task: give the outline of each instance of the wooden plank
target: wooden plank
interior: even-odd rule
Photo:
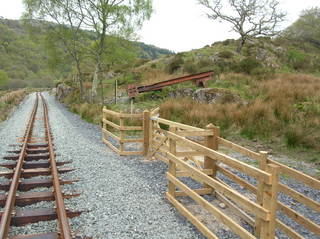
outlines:
[[[153,116],[159,114],[160,108],[158,107],[154,109],[150,112],[151,116]]]
[[[121,118],[141,118],[142,119],[143,118],[143,114],[134,114],[120,113],[119,116]]]
[[[168,139],[169,138],[164,137],[166,138],[162,138],[160,142],[156,141],[153,140],[152,143],[152,148],[154,149],[149,150],[149,156],[147,157],[152,157],[156,152],[160,150],[160,149],[165,143]],[[166,148],[165,150],[165,154],[168,150],[169,152],[169,148]]]
[[[169,160],[165,157],[162,155],[157,153],[157,154],[154,155],[154,157],[155,157],[167,164],[169,164]]]
[[[165,153],[169,151],[169,146],[168,146],[164,144],[158,149],[161,153],[162,152]]]
[[[271,182],[271,175],[266,172],[263,171],[245,163],[237,160],[231,157],[220,152],[215,151],[197,143],[191,141],[175,134],[167,131],[163,131],[167,136],[168,137],[174,139],[183,141],[184,144],[195,150],[203,151],[204,155],[205,155],[221,162],[227,165],[245,173],[256,178],[258,178],[264,181],[265,183],[270,184]]]
[[[267,209],[270,213],[270,220],[268,221],[261,220],[261,231],[260,238],[263,239],[274,239],[276,235],[276,223],[278,199],[278,193],[279,171],[279,167],[273,164],[267,166],[267,172],[271,174],[272,176],[272,181],[271,185],[269,185],[265,184],[263,194],[263,208]]]
[[[278,209],[280,210],[288,216],[303,226],[307,229],[316,234],[316,235],[320,235],[320,226],[315,223],[309,219],[304,217],[303,215],[302,215],[280,202],[278,202]]]
[[[120,113],[106,109],[104,107],[103,112],[108,114],[119,118],[120,117]]]
[[[217,138],[219,135],[219,129],[218,129],[212,124],[210,124],[206,126],[206,129],[211,132],[211,135],[205,137],[205,146],[209,148],[214,150],[218,150]],[[217,161],[214,159],[207,156],[204,156],[203,161],[203,168],[206,169],[212,169],[212,173],[210,176],[214,178],[216,178],[217,168]],[[210,186],[206,184],[202,185],[206,188],[210,188]]]
[[[249,183],[245,180],[236,175],[228,170],[218,165],[217,166],[217,170],[219,171],[232,180],[245,188],[252,192],[256,194],[257,192],[257,188],[253,185]]]
[[[198,228],[198,229],[203,235],[209,239],[220,239],[210,231],[203,223],[190,213],[188,209],[183,206],[180,202],[171,196],[167,193],[166,192],[166,196],[168,200],[172,203],[179,212],[191,222],[194,226]]]
[[[103,138],[103,142],[109,147],[117,153],[119,154],[120,152],[120,150],[113,145],[108,141],[104,139]]]
[[[231,188],[224,185],[218,181],[206,175],[199,170],[193,167],[187,163],[170,153],[167,153],[167,157],[172,161],[176,163],[186,170],[189,171],[193,178],[201,182],[204,182],[225,196],[226,196],[233,199],[232,200],[241,205],[247,210],[252,213],[253,213],[258,216],[265,220],[269,220],[269,211],[268,211],[259,205],[251,201],[241,194]]]
[[[290,238],[295,239],[305,239],[304,237],[299,234],[283,223],[279,220],[275,221],[277,222],[277,227],[288,235]]]
[[[200,196],[186,185],[169,173],[167,173],[167,176],[168,180],[174,184],[184,192],[189,195],[192,199],[205,209],[211,213],[221,222],[227,226],[234,232],[242,238],[246,239],[251,238],[251,239],[255,239],[255,237],[250,233],[239,225],[232,219],[229,217],[223,212],[210,203],[202,197]]]
[[[152,138],[151,142],[152,141],[156,141],[155,142],[159,141],[159,142],[163,139],[165,138],[166,140],[167,137],[157,134]]]
[[[246,148],[236,144],[232,142],[227,140],[220,137],[218,139],[218,143],[237,152],[247,156],[250,158],[257,160],[260,160],[260,154],[250,150]]]
[[[209,188],[203,188],[201,189],[193,189],[193,191],[197,193],[199,195],[207,195],[212,194],[213,190]],[[188,194],[182,191],[176,191],[176,195],[177,197],[180,196],[188,196]]]
[[[306,205],[308,207],[318,212],[320,212],[320,203],[319,203],[304,195],[303,194],[296,191],[281,183],[279,185],[279,190],[288,195],[297,201],[302,203]]]
[[[172,127],[176,127],[181,129],[190,130],[200,131],[204,131],[204,129],[199,128],[183,124],[175,122],[161,118],[158,118],[154,121],[158,121],[156,122],[161,123]]]
[[[123,151],[119,153],[121,156],[126,156],[139,155],[143,155],[144,152],[142,151]]]
[[[124,127],[124,118],[120,118],[120,154],[121,156],[123,151],[124,152],[125,150],[123,140],[125,136],[125,132],[121,129]]]
[[[146,157],[149,151],[150,135],[151,132],[150,129],[151,120],[150,122],[150,112],[146,110],[143,113],[143,142],[144,150],[144,154]]]
[[[183,152],[177,152],[177,156],[180,157],[196,156],[203,156],[203,153],[202,153],[198,151],[185,151]]]
[[[191,130],[193,131],[180,131],[176,133],[178,135],[183,137],[198,136],[212,136],[213,134],[213,132],[209,130],[205,130],[199,131]]]
[[[170,159],[169,164],[168,172],[175,177],[176,177],[177,170],[176,163]],[[174,184],[169,179],[168,184],[168,194],[173,197],[175,198],[176,197],[175,192],[176,192],[176,188]],[[169,139],[169,150],[172,155],[175,155],[176,153],[176,141],[172,140],[174,139]],[[172,132],[176,132],[177,130],[177,128],[175,127],[171,127],[171,125],[169,130]]]
[[[104,123],[116,129],[120,130],[122,128],[120,126],[108,120],[104,119],[103,118],[103,123]]]
[[[264,182],[258,179],[257,191],[256,192],[257,198],[256,200],[258,204],[262,206],[263,204],[263,199],[265,188],[266,186]],[[260,160],[258,161],[259,165],[259,168],[264,171],[268,170],[267,169],[267,152],[263,151],[261,151],[259,155],[260,155]],[[262,220],[259,218],[257,218],[256,221],[255,231],[255,235],[259,238],[260,238],[260,234],[263,229],[262,230],[262,226],[264,226]]]
[[[217,192],[215,192],[217,198],[224,203],[235,213],[241,218],[247,222],[247,223],[253,227],[255,227],[255,220],[244,211],[231,201],[227,198],[221,194]]]
[[[271,163],[280,166],[280,173],[282,173],[292,177],[299,181],[301,181],[306,184],[315,189],[320,190],[320,181],[314,178],[299,171],[291,168],[276,161],[269,159],[268,158],[268,163]]]
[[[119,128],[121,129],[119,130],[130,131],[134,131],[143,130],[143,126],[124,126]]]
[[[122,139],[121,142],[126,143],[134,143],[135,142],[142,143],[145,141],[142,139]],[[120,139],[119,140],[120,142]]]
[[[191,173],[187,171],[177,171],[177,173],[176,177],[190,177],[191,175]],[[213,170],[211,169],[203,169],[200,171],[207,175],[211,175],[213,174]]]
[[[120,137],[117,136],[109,131],[105,129],[102,129],[103,133],[105,133],[110,136],[116,140],[120,142]]]

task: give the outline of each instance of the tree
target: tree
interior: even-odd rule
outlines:
[[[33,19],[42,20],[42,24],[46,24],[47,35],[45,44],[51,57],[51,63],[57,63],[57,57],[61,50],[68,53],[75,63],[76,66],[81,98],[83,94],[83,81],[81,68],[81,64],[85,56],[84,51],[84,47],[86,43],[83,36],[83,32],[81,28],[83,23],[83,17],[79,16],[74,10],[77,6],[78,2],[77,0],[24,0],[27,12],[24,16],[26,19]],[[58,25],[53,25],[52,23],[45,21],[48,19],[55,22]],[[31,24],[32,26],[33,20],[31,20]]]
[[[88,56],[95,62],[94,73],[92,88],[92,95],[94,99],[97,95],[97,88],[100,81],[99,74],[104,68],[104,59],[108,59],[104,55],[108,53],[107,40],[108,35],[129,39],[133,37],[136,29],[140,28],[145,20],[150,18],[152,10],[152,0],[24,0],[29,16],[37,16],[43,20],[54,20],[59,25],[57,34],[61,39],[66,48],[75,61],[78,67],[78,75],[81,76],[81,68],[79,63],[81,60],[81,56]],[[94,42],[93,44],[79,44],[81,37],[81,31],[85,29],[91,31],[91,36]],[[80,53],[85,48],[85,54]]]
[[[128,39],[132,37],[136,29],[139,29],[144,21],[150,18],[152,11],[152,0],[84,0],[80,1],[77,1],[77,7],[69,10],[71,11],[77,12],[78,20],[83,19],[83,26],[93,31],[95,42],[92,49],[91,54],[95,62],[95,67],[92,88],[93,99],[97,94],[97,87],[101,80],[98,74],[103,69],[103,61],[108,47],[106,47],[107,41],[106,42],[107,34],[118,37],[122,37]]]
[[[315,7],[303,11],[301,15],[297,21],[285,31],[284,36],[290,39],[292,39],[301,42],[307,42],[312,44],[318,48],[320,48],[320,9],[319,7]]]
[[[209,19],[215,20],[226,21],[232,25],[232,30],[240,35],[240,42],[236,52],[240,52],[248,39],[260,36],[266,36],[270,37],[277,34],[277,28],[282,21],[284,21],[285,13],[279,10],[279,0],[198,0],[199,3],[206,8],[207,12],[206,13]]]

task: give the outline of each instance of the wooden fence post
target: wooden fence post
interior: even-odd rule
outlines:
[[[124,118],[120,116],[119,121],[120,119],[120,143],[119,141],[120,145],[120,156],[125,150],[123,141],[125,137],[125,134],[123,129],[124,125]],[[120,111],[120,114],[122,114],[122,111]]]
[[[267,172],[271,174],[271,184],[266,184],[260,181],[258,185],[257,198],[257,203],[263,207],[270,212],[270,216],[269,221],[264,221],[260,219],[256,219],[256,228],[255,233],[258,238],[265,239],[275,239],[276,219],[276,215],[278,199],[278,194],[279,172],[279,166],[267,163],[267,152],[261,151],[260,154],[261,156],[259,164],[260,169]]]
[[[107,108],[104,106],[103,105],[102,112],[101,126],[102,128],[102,138],[105,139],[105,135],[103,131],[103,129],[107,128],[106,127],[104,121],[106,117],[105,116],[106,113],[103,111]]]
[[[257,204],[260,204],[258,205],[263,206],[263,198],[264,188],[265,184],[258,179],[259,180],[257,188]],[[259,163],[259,169],[266,171],[267,167],[267,160],[268,152],[264,151],[260,151],[260,159],[258,163]],[[262,222],[260,218],[257,218],[256,221],[255,231],[255,235],[259,238],[260,237]]]
[[[220,135],[220,131],[219,127],[214,126],[213,124],[210,124],[206,126],[207,131],[208,130],[211,130],[213,135],[207,136],[206,137],[205,143],[206,147],[207,147],[214,150],[218,150],[218,138]],[[205,156],[204,159],[204,169],[212,169],[213,171],[212,175],[209,175],[214,178],[216,177],[216,160],[212,158]],[[210,188],[208,185],[204,184],[205,189],[206,188]]]
[[[143,113],[143,124],[144,142],[144,155],[147,156],[149,151],[150,143],[150,132],[151,134],[150,127],[150,111],[146,110]]]
[[[169,195],[175,198],[176,190],[176,188],[174,184],[170,181],[168,181],[168,191]],[[176,155],[176,142],[175,140],[170,138],[169,141],[169,150],[171,154]],[[169,173],[175,177],[176,177],[176,164],[171,160],[169,160]],[[177,129],[176,127],[170,127],[169,131],[174,133],[178,130]]]

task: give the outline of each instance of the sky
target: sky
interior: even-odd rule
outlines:
[[[230,32],[230,26],[223,22],[209,20],[204,13],[204,9],[197,3],[197,0],[153,0],[154,13],[149,21],[145,22],[143,28],[137,33],[140,37],[140,41],[177,52],[187,51],[203,47],[206,45],[210,45],[214,42],[224,40],[230,38],[235,38],[239,37],[234,32]],[[285,28],[294,22],[299,16],[302,10],[316,6],[320,7],[320,0],[280,0],[282,9],[287,13],[287,18],[281,27]],[[0,16],[10,19],[19,19],[24,10],[22,0],[0,0]]]

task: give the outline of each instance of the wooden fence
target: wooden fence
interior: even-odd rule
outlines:
[[[320,235],[320,226],[306,215],[302,215],[298,210],[280,200],[278,194],[284,194],[288,196],[294,201],[302,204],[320,217],[320,203],[310,198],[303,192],[299,192],[285,184],[284,181],[290,178],[315,190],[320,190],[320,181],[269,158],[267,152],[261,152],[257,153],[220,137],[220,129],[212,124],[203,129],[163,119],[158,117],[158,110],[151,112],[146,112],[142,119],[144,134],[144,153],[148,158],[161,160],[169,165],[167,176],[168,186],[167,199],[192,223],[208,238],[218,238],[212,230],[203,222],[197,218],[184,202],[183,198],[188,197],[228,227],[241,238],[274,238],[277,229],[291,238],[305,238],[298,231],[294,223],[287,224],[279,217],[280,213],[284,214],[316,237]],[[220,201],[227,205],[232,211],[236,215],[252,227],[254,232],[253,234],[244,228],[243,224],[228,215],[216,205],[207,199],[204,195],[213,195]],[[251,163],[240,161],[231,156],[229,152],[240,154],[248,159]],[[185,183],[185,178],[198,183],[191,187]],[[240,187],[248,193],[243,193]]]
[[[109,146],[113,150],[120,155],[124,156],[127,155],[142,155],[146,153],[148,146],[143,142],[146,142],[144,133],[147,130],[143,130],[144,128],[144,119],[148,120],[148,116],[149,112],[147,111],[142,114],[130,114],[120,113],[106,109],[106,107],[103,108],[102,126],[103,142]],[[135,149],[130,150],[126,148],[126,144],[130,144],[135,143]],[[140,125],[132,125],[132,122],[136,122]]]

